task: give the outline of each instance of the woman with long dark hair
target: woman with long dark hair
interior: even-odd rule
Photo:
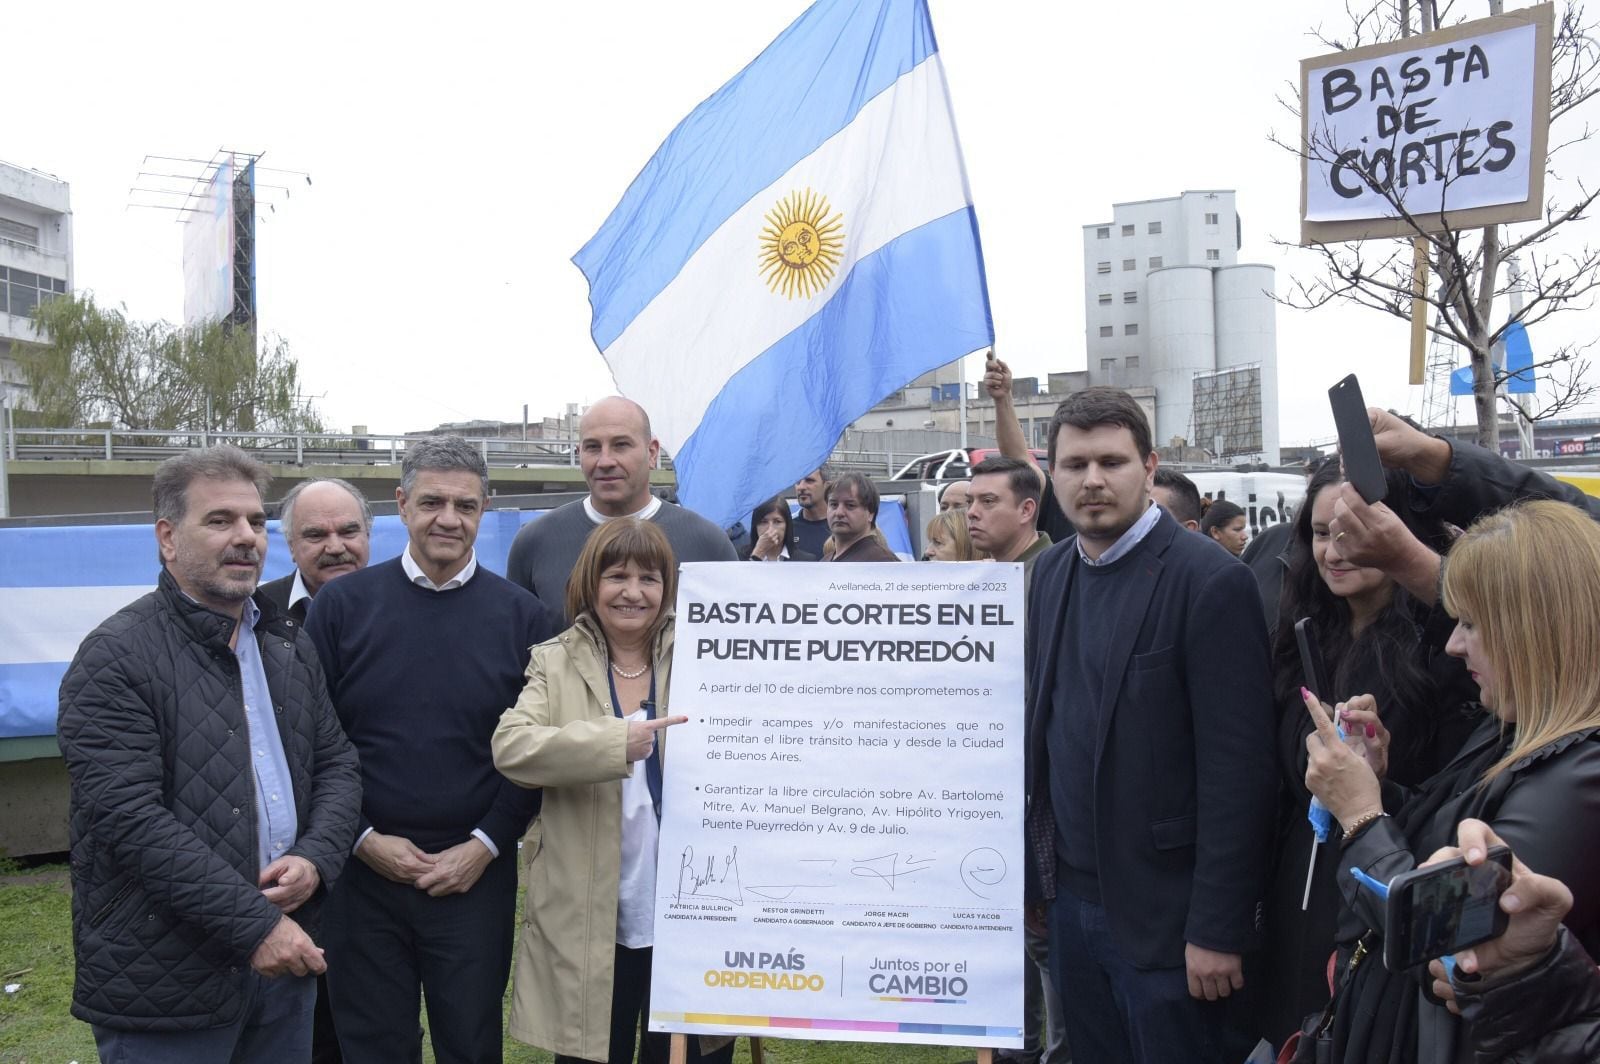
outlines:
[[[1345,706],[1347,731],[1378,746],[1387,740],[1388,778],[1406,786],[1420,784],[1450,760],[1473,726],[1475,691],[1460,664],[1442,654],[1429,654],[1425,630],[1430,623],[1440,628],[1432,643],[1443,646],[1445,617],[1428,603],[1421,603],[1382,570],[1355,565],[1344,556],[1331,525],[1343,480],[1339,462],[1332,458],[1313,475],[1294,523],[1273,651],[1274,689],[1279,711],[1278,751],[1283,783],[1279,806],[1275,871],[1267,898],[1265,972],[1259,1001],[1261,1033],[1278,1042],[1328,1002],[1327,963],[1334,946],[1339,904],[1335,881],[1337,845],[1316,845],[1307,814],[1311,796],[1304,784],[1307,736],[1314,730],[1299,692],[1306,683],[1294,624],[1307,617],[1320,649],[1331,690],[1317,693],[1326,704]],[[1417,517],[1409,505],[1407,476],[1397,472],[1388,475],[1388,501],[1406,534],[1437,550],[1448,543],[1445,526]]]

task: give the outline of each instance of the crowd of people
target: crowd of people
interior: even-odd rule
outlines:
[[[1126,392],[1096,387],[1066,397],[1051,420],[1044,469],[1025,444],[1004,364],[991,358],[984,386],[995,401],[1000,452],[945,489],[926,529],[924,559],[1021,564],[1025,591],[1027,912],[1017,981],[1027,1017],[1025,1047],[1001,1055],[1032,1064],[1243,1060],[1262,1039],[1291,1061],[1593,1060],[1600,1038],[1600,699],[1600,503],[1535,471],[1371,411],[1389,491],[1371,504],[1344,479],[1337,456],[1315,467],[1293,523],[1246,546],[1245,513],[1159,464],[1145,413]],[[658,445],[640,405],[615,396],[590,407],[579,428],[586,495],[522,527],[502,576],[479,564],[474,545],[490,489],[482,454],[453,436],[408,446],[395,499],[408,539],[400,557],[370,565],[372,514],[360,490],[341,480],[302,481],[279,504],[292,574],[259,584],[268,542],[267,469],[225,445],[168,459],[152,485],[160,585],[87,636],[62,683],[58,735],[71,779],[74,1004],[106,1061],[420,1061],[423,1024],[439,1062],[500,1061],[503,1030],[568,1062],[666,1061],[666,1037],[647,1031],[659,818],[672,727],[673,608],[679,563],[898,561],[877,527],[880,495],[868,477],[819,469],[753,511],[742,552],[721,528],[649,491]],[[1483,856],[1502,841],[1516,853],[1505,934],[1443,964],[1393,971],[1384,966],[1385,902],[1372,887],[1429,861]],[[693,1036],[689,1060],[731,1061],[731,1038]],[[1296,624],[1322,647],[1326,679],[1306,677]],[[1324,841],[1307,820],[1313,803],[1330,818]],[[528,890],[516,915],[519,856]],[[516,971],[508,1025],[500,1004]]]

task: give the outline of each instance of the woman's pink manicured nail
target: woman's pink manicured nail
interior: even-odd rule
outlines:
[[[1369,723],[1366,727],[1366,734],[1368,738],[1375,738],[1376,732],[1375,726]]]

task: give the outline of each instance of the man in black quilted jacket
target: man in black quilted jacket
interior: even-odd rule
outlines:
[[[71,863],[76,974],[72,1012],[93,1026],[100,1057],[107,1064],[308,1060],[316,974],[326,968],[313,936],[316,909],[349,854],[361,803],[358,761],[331,708],[318,658],[299,625],[255,592],[266,548],[265,468],[239,450],[223,446],[179,455],[163,463],[154,477],[155,528],[162,568],[157,589],[113,615],[84,640],[62,683],[57,735],[71,779]]]

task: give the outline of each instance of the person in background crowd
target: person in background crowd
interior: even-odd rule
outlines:
[[[1221,545],[1236,557],[1242,555],[1249,538],[1245,511],[1236,504],[1224,499],[1218,499],[1205,506],[1199,529]]]
[[[793,517],[795,542],[798,547],[818,558],[824,557],[824,544],[830,535],[827,510],[826,491],[832,477],[828,467],[824,465],[799,480],[794,488],[799,510]]]
[[[1452,1012],[1469,1020],[1472,1047],[1480,1061],[1537,1062],[1541,1064],[1588,1064],[1600,1058],[1600,968],[1562,923],[1574,905],[1573,892],[1557,879],[1535,874],[1512,853],[1512,881],[1498,900],[1500,909],[1510,915],[1504,933],[1456,955],[1457,974],[1452,980],[1439,960],[1430,961],[1431,990]],[[1434,852],[1427,864],[1463,858],[1469,867],[1481,866],[1491,847],[1505,844],[1486,823],[1471,818],[1459,824],[1457,844]]]
[[[355,752],[337,723],[315,652],[299,627],[256,588],[268,544],[262,497],[270,478],[264,466],[230,445],[170,457],[158,467],[153,486],[156,540],[162,565],[157,588],[116,613],[85,638],[61,682],[57,736],[71,784],[70,825],[75,975],[72,1014],[92,1024],[99,1058],[109,1064],[262,1064],[310,1057],[315,974],[325,969],[324,954],[312,940],[322,899],[341,873],[356,829],[361,790]]]
[[[817,556],[807,552],[800,547],[787,500],[780,494],[756,507],[751,516],[752,544],[745,558],[756,561],[817,561]]]
[[[689,719],[668,715],[677,566],[666,538],[655,524],[619,518],[591,536],[568,583],[567,614],[575,618],[571,628],[533,650],[524,688],[493,734],[496,767],[524,787],[544,788],[540,837],[529,866],[530,892],[509,1029],[514,1038],[554,1051],[557,1064],[597,1061],[632,1064],[642,1020],[648,1026],[660,811],[667,728]],[[692,1036],[690,1060],[731,1062],[732,1040]],[[667,1034],[645,1033],[641,1061],[666,1063],[670,1039]]]
[[[1037,464],[1017,415],[1012,394],[1012,373],[1007,365],[990,351],[982,386],[995,404],[996,439],[1000,452],[1009,457]],[[1035,526],[1055,543],[1062,543],[1074,533],[1074,528],[1055,492],[1051,478],[1041,470],[1037,474],[1043,488]]]
[[[1029,587],[1036,559],[1052,544],[1049,537],[1035,528],[1040,492],[1036,463],[1003,456],[992,456],[974,466],[971,484],[971,499],[967,512],[967,524],[974,548],[996,561],[1022,563],[1025,590]]]
[[[1243,955],[1257,947],[1277,775],[1272,755],[1269,647],[1251,574],[1184,529],[1149,498],[1157,460],[1147,418],[1135,399],[1119,389],[1090,388],[1066,398],[1050,423],[1050,477],[1077,530],[1077,538],[1046,551],[1035,567],[1025,631],[1028,655],[1028,835],[1035,856],[1028,869],[1030,902],[1051,901],[1049,926],[1052,972],[1067,1009],[1068,1039],[1076,1056],[1094,1062],[1233,1061],[1238,1029],[1221,1000],[1244,988]]]
[[[973,467],[966,520],[973,546],[994,561],[1023,564],[1023,586],[1025,602],[1037,558],[1051,545],[1048,535],[1037,531],[1034,525],[1041,491],[1036,462],[997,454]],[[1049,940],[1035,928],[1025,929],[1026,966],[1024,970],[1025,1049],[1021,1056],[1007,1050],[998,1054],[1002,1059],[1053,1062],[1067,1059],[1063,1004],[1049,972]],[[1041,1038],[1041,1011],[1044,1031]]]
[[[979,556],[973,547],[964,510],[952,510],[936,514],[926,526],[924,560],[933,561],[968,561],[979,560]]]
[[[396,498],[409,541],[399,558],[342,577],[319,591],[306,624],[322,662],[333,704],[360,756],[364,790],[362,826],[350,870],[328,900],[329,991],[343,1058],[355,1064],[419,1060],[418,1004],[425,994],[432,1047],[440,1064],[498,1062],[501,1058],[501,1004],[509,974],[517,879],[516,845],[538,810],[539,794],[518,787],[495,771],[489,742],[501,714],[518,696],[531,647],[550,636],[545,607],[534,596],[479,565],[473,548],[490,486],[482,453],[457,436],[417,439],[407,446]]]
[[[941,491],[938,498],[939,509],[941,513],[953,510],[964,510],[968,507],[970,498],[970,485],[968,481],[959,480],[948,483]]]
[[[372,516],[367,500],[355,486],[340,478],[302,480],[287,492],[280,504],[280,530],[289,549],[295,568],[290,574],[260,585],[259,592],[295,621],[303,623],[312,598],[326,582],[366,567],[369,559]],[[311,1064],[340,1064],[341,1059],[324,974],[318,974]]]
[[[1277,821],[1276,867],[1268,899],[1264,978],[1258,999],[1260,1033],[1277,1042],[1328,1002],[1327,960],[1334,947],[1339,900],[1334,876],[1340,861],[1338,845],[1316,845],[1306,816],[1311,796],[1305,786],[1306,738],[1314,729],[1300,692],[1308,684],[1295,631],[1296,623],[1307,618],[1322,655],[1331,691],[1317,693],[1326,703],[1348,705],[1347,733],[1383,727],[1389,737],[1387,777],[1399,785],[1418,786],[1451,761],[1477,723],[1476,690],[1458,659],[1430,651],[1430,642],[1443,646],[1449,618],[1408,592],[1383,570],[1352,565],[1344,553],[1344,541],[1330,528],[1344,482],[1337,459],[1319,466],[1292,526],[1289,570],[1283,586],[1281,617],[1273,642],[1274,693],[1279,709],[1277,751],[1282,782]],[[1443,549],[1449,538],[1441,525],[1412,511],[1405,475],[1398,472],[1389,474],[1388,505],[1381,504],[1393,528],[1387,535]],[[1318,867],[1308,868],[1314,848]]]
[[[655,522],[664,530],[680,562],[737,560],[738,555],[725,531],[693,512],[651,495],[648,476],[659,455],[659,441],[652,436],[648,415],[636,402],[614,395],[594,403],[579,420],[579,462],[589,493],[586,498],[558,507],[519,529],[507,561],[507,578],[552,607],[563,600],[566,583],[584,543],[593,529],[616,517],[633,516]]]
[[[872,482],[860,473],[845,473],[829,484],[827,494],[829,521],[833,551],[828,560],[835,562],[891,562],[899,560],[887,547],[876,527],[876,519],[879,507],[879,495]]]
[[[1202,513],[1201,498],[1198,489],[1192,480],[1180,472],[1162,467],[1157,467],[1151,494],[1156,503],[1168,511],[1178,523],[1191,532],[1199,532]]]
[[[1442,582],[1443,606],[1458,620],[1446,650],[1464,661],[1491,716],[1482,721],[1452,763],[1414,792],[1384,780],[1384,733],[1358,751],[1338,735],[1329,709],[1309,693],[1304,700],[1317,728],[1307,740],[1307,783],[1343,830],[1338,886],[1351,915],[1341,923],[1342,968],[1359,938],[1373,954],[1383,951],[1384,903],[1354,877],[1353,868],[1382,883],[1412,868],[1419,857],[1451,844],[1465,819],[1484,820],[1528,862],[1568,884],[1576,901],[1564,924],[1591,954],[1600,946],[1600,674],[1592,666],[1594,647],[1600,644],[1600,526],[1568,504],[1539,500],[1517,504],[1481,518],[1452,546]],[[1413,973],[1393,973],[1382,965],[1359,964],[1351,970],[1337,1004],[1344,1021],[1333,1026],[1332,1060],[1444,1064],[1465,1058],[1464,1031],[1453,1015],[1424,997]],[[1330,523],[1336,538],[1348,516],[1340,513]]]
[[[295,568],[290,574],[261,585],[260,590],[282,610],[303,623],[311,599],[327,581],[365,567],[369,559],[372,516],[366,499],[354,485],[337,477],[302,481],[294,486],[280,503],[280,530],[289,549]]]
[[[1292,563],[1291,550],[1293,520],[1286,520],[1275,523],[1264,523],[1248,542],[1240,558],[1251,570],[1257,581],[1269,633],[1275,633],[1278,625],[1280,601],[1286,572]],[[1304,469],[1308,484],[1324,461],[1338,462],[1338,457],[1307,459]],[[1304,509],[1306,504],[1303,499],[1299,508]],[[1269,508],[1262,513],[1271,513]]]
[[[1025,929],[1026,965],[1024,971],[1025,1045],[1042,1046],[1041,1064],[1051,1064],[1067,1055],[1064,1012],[1059,992],[1051,974],[1048,936],[1041,925],[1036,921]],[[1017,414],[1012,393],[1012,374],[1006,363],[996,358],[991,350],[987,360],[983,387],[995,404],[996,438],[1002,455],[1038,467]],[[1056,498],[1051,478],[1040,469],[1035,475],[1042,488],[1034,525],[1041,535],[1056,544],[1073,535],[1073,527]]]

